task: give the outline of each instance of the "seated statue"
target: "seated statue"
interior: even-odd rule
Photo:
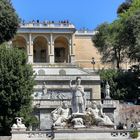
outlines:
[[[67,119],[68,121],[69,115],[69,109],[67,103],[63,102],[62,105],[62,107],[59,107],[55,109],[55,110],[51,112],[52,119],[54,123],[53,122],[53,126],[65,126],[66,124]]]
[[[90,106],[87,110],[87,114],[91,114],[95,120],[97,125],[99,125],[106,126],[111,125],[112,127],[113,123],[110,118],[106,115],[105,116],[105,112],[104,114],[102,110],[102,106],[100,103],[99,108],[99,110],[96,103],[97,102],[93,102],[91,108]]]

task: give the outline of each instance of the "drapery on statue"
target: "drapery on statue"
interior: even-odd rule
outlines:
[[[110,86],[107,80],[105,87],[105,99],[111,99],[110,94]]]
[[[72,113],[85,113],[86,105],[86,99],[84,89],[82,85],[81,84],[81,77],[77,77],[76,80],[75,85],[72,85],[72,79],[70,82],[70,87],[72,90],[72,99],[71,103],[72,107]]]
[[[43,95],[47,95],[47,87],[45,82],[43,82],[42,91]]]
[[[101,126],[111,125],[112,127],[113,123],[110,118],[106,115],[105,114],[104,112],[103,114],[102,106],[100,103],[98,108],[96,102],[92,102],[92,103],[91,107],[88,108],[86,112],[89,114],[90,114],[94,117],[92,118],[95,119],[97,125],[103,125]]]
[[[59,107],[52,111],[51,114],[53,122],[53,126],[65,126],[66,124],[66,122],[69,118],[69,110],[68,106],[66,102],[62,102],[62,107]]]

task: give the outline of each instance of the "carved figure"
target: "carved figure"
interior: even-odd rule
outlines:
[[[67,119],[68,121],[69,115],[69,109],[67,103],[63,102],[62,105],[62,107],[60,107],[56,108],[53,112],[52,110],[51,114],[54,124],[53,122],[53,126],[65,126],[66,124]]]
[[[26,128],[24,124],[22,123],[22,119],[24,118],[20,117],[16,117],[16,124],[13,124],[12,128]]]
[[[84,89],[82,85],[81,84],[81,77],[77,77],[76,80],[76,84],[74,85],[72,85],[72,79],[70,82],[70,87],[72,90],[72,99],[71,103],[72,107],[72,113],[85,113],[86,103],[86,99]]]
[[[74,125],[81,126],[83,126],[83,119],[81,118],[75,118],[71,121],[74,122]]]
[[[47,95],[47,87],[45,82],[43,82],[42,91],[43,95]]]
[[[110,84],[109,86],[108,81],[105,86],[105,99],[111,99],[110,94]]]
[[[105,112],[104,114],[102,110],[102,106],[100,103],[99,108],[99,110],[95,101],[94,103],[93,101],[92,105],[93,106],[87,109],[87,113],[92,115],[95,120],[98,126],[99,125],[113,125],[113,123],[110,118],[106,115],[105,116]]]

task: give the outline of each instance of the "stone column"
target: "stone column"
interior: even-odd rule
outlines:
[[[54,43],[53,36],[54,35],[50,34],[50,42],[48,44],[48,51],[49,59],[49,63],[54,63]]]
[[[29,34],[29,40],[27,44],[27,51],[28,59],[28,63],[33,63],[33,43],[31,34]]]
[[[75,50],[73,40],[74,42],[74,35],[72,35],[69,42],[69,49],[70,61],[68,62],[73,63],[75,62]]]

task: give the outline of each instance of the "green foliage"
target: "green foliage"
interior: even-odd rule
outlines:
[[[108,81],[110,86],[111,93],[110,93],[112,98],[114,99],[125,100],[133,100],[138,99],[139,96],[140,98],[140,89],[138,88],[140,84],[140,79],[137,77],[140,77],[140,66],[136,65],[137,66],[133,66],[129,71],[125,72],[120,70],[121,71],[111,70],[113,69],[105,70],[101,70],[99,73],[101,77],[102,83],[102,93],[104,93],[104,89],[106,81]],[[131,82],[132,81],[134,82]]]
[[[118,76],[119,74],[117,70],[113,69],[110,69],[106,70],[100,70],[99,73],[101,77],[101,82],[102,80],[101,86],[102,94],[104,94],[104,90],[106,82],[107,80],[110,86],[110,89],[111,93],[110,94],[113,99],[118,99],[122,98],[123,94],[119,92],[121,91],[118,89],[117,88],[117,82],[115,80]]]
[[[98,31],[93,38],[93,43],[94,41],[95,45],[99,51],[102,55],[102,59],[101,59],[103,63],[111,63],[115,64],[118,69],[120,68],[120,64],[126,57],[127,52],[126,54],[127,48],[126,50],[126,45],[123,43],[125,38],[124,36],[123,29],[123,25],[121,21],[117,20],[110,24],[105,23],[100,25],[96,30]]]
[[[134,130],[134,131],[130,133],[130,137],[134,139],[138,138],[139,134],[138,136],[138,130]]]
[[[138,10],[140,9],[140,1],[138,0],[132,0],[131,4],[129,8],[126,12],[121,13],[120,16],[122,18],[127,19],[131,16]]]
[[[128,53],[129,57],[131,60],[140,61],[140,10],[139,10],[135,12],[134,15],[129,17],[126,21],[124,26],[125,36],[126,41],[129,48]]]
[[[120,69],[120,65],[123,61],[127,59],[131,61],[132,60],[136,61],[140,61],[140,15],[140,0],[128,0],[119,7],[119,15],[118,19],[114,21],[110,24],[106,24],[104,23],[99,26],[96,30],[98,31],[95,36],[94,35],[93,41],[95,44],[95,45],[102,55],[102,62],[105,63],[112,62],[110,63],[116,64],[116,68]]]
[[[0,0],[0,44],[1,44],[6,41],[9,41],[15,34],[19,25],[19,20],[17,14],[16,14],[14,9],[10,1],[11,0]]]
[[[117,12],[118,15],[124,13],[130,8],[131,4],[130,0],[129,2],[127,1],[125,2],[124,2],[118,7]]]
[[[16,48],[9,48],[4,45],[1,45],[0,48],[0,104],[0,125],[2,128],[2,135],[6,135],[10,134],[10,128],[13,123],[14,123],[15,117],[20,116],[18,117],[22,116],[23,117],[26,124],[29,124],[32,116],[31,114],[32,110],[31,104],[32,106],[32,99],[31,95],[33,92],[34,80],[33,71],[31,65],[27,64],[27,57],[23,50],[19,50]]]

